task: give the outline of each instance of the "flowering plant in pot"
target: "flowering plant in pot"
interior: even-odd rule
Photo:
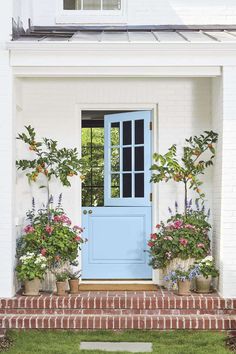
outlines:
[[[79,270],[76,271],[72,269],[69,269],[67,272],[69,284],[70,289],[70,293],[73,294],[77,294],[79,289],[79,280],[81,276],[81,271]]]
[[[208,233],[211,227],[208,222],[209,212],[206,215],[204,208],[200,210],[197,200],[196,203],[196,211],[192,207],[192,203],[190,200],[186,213],[182,214],[178,212],[178,207],[177,202],[175,205],[176,211],[174,215],[170,209],[171,216],[166,223],[162,222],[156,226],[157,232],[152,234],[148,243],[150,256],[150,264],[155,269],[163,269],[167,268],[167,272],[175,268],[177,264],[181,264],[181,266],[187,270],[190,265],[193,265],[196,260],[206,257],[210,251],[210,240],[208,236]]]
[[[56,277],[57,295],[60,296],[65,296],[66,294],[66,282],[68,278],[68,276],[67,271],[63,270],[58,270],[60,271],[54,271],[55,277]]]
[[[191,267],[187,270],[183,269],[183,268],[179,266],[164,277],[166,281],[170,281],[173,285],[177,284],[178,291],[177,294],[180,295],[188,295],[190,294],[191,282],[197,275],[195,267]]]
[[[47,260],[43,255],[32,252],[27,252],[19,258],[18,263],[16,270],[18,279],[24,282],[25,292],[24,290],[24,295],[39,295],[40,281],[44,276],[47,269]]]
[[[71,221],[66,214],[61,205],[61,196],[58,205],[54,209],[52,200],[51,198],[50,208],[43,208],[35,212],[35,207],[33,201],[33,208],[27,214],[27,216],[29,223],[24,229],[24,233],[18,242],[17,253],[18,257],[19,257],[27,252],[34,252],[39,253],[47,259],[48,266],[51,270],[59,263],[74,262],[78,255],[78,250],[81,249],[81,245],[86,241],[81,236],[83,229],[79,226],[75,225],[73,226]]]
[[[212,256],[207,256],[199,262],[197,263],[196,264],[195,268],[198,275],[197,274],[196,281],[196,291],[200,293],[209,293],[211,290],[212,283],[212,279],[217,277],[219,276],[219,272],[215,265],[215,264],[214,260]]]

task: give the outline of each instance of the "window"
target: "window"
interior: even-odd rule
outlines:
[[[96,11],[117,11],[121,10],[121,0],[64,0],[63,2],[64,6],[64,10],[78,10],[91,11],[89,10]]]

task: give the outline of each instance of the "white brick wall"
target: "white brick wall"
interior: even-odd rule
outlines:
[[[217,164],[215,169],[214,188],[214,220],[215,250],[218,263],[220,267],[220,291],[223,296],[228,297],[236,297],[236,259],[235,255],[236,245],[236,138],[236,105],[235,101],[236,93],[236,67],[224,67],[222,73],[222,78],[214,79],[213,84],[213,119],[214,125],[221,134],[218,149],[218,153]]]
[[[168,24],[234,24],[236,21],[236,5],[235,0],[215,0],[214,2],[211,0],[200,0],[196,1],[182,0],[126,0],[127,8],[127,20],[124,21],[130,25],[153,24],[157,25]],[[22,10],[20,16],[24,19],[24,23],[27,24],[27,18],[31,17],[34,25],[55,25],[55,18],[60,0],[17,0],[17,4],[21,1]]]
[[[0,164],[1,168],[0,179],[0,263],[1,270],[0,275],[0,296],[12,296],[14,292],[13,271],[15,246],[13,224],[13,196],[14,160],[12,156],[13,150],[12,119],[12,81],[11,70],[9,64],[9,54],[7,50],[5,50],[5,41],[9,39],[11,30],[12,4],[10,0],[2,8],[0,14],[0,128]]]

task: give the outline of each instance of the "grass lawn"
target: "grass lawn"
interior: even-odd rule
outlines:
[[[89,354],[103,353],[98,351],[79,351],[79,345],[81,341],[128,341],[153,342],[153,353],[164,354],[225,354],[231,352],[225,346],[225,342],[226,334],[222,333],[210,332],[184,331],[168,332],[130,331],[120,332],[100,331],[92,332],[40,331],[29,331],[21,332],[11,331],[7,334],[14,340],[13,345],[7,353],[12,354],[74,354],[78,353],[85,354]]]

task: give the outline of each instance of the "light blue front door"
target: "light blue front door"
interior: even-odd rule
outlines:
[[[98,207],[83,207],[83,226],[85,230],[84,236],[89,240],[83,247],[82,258],[82,279],[151,279],[152,275],[151,268],[148,264],[147,241],[151,232],[151,207],[150,196],[151,188],[150,181],[151,151],[151,134],[150,130],[151,112],[147,111],[134,112],[106,115],[104,119],[104,206]]]

